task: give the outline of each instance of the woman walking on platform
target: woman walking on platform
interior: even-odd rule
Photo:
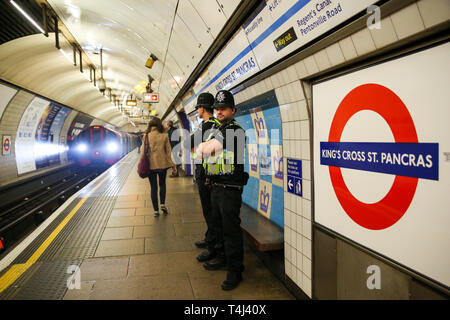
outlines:
[[[148,127],[143,139],[144,140],[141,147],[141,154],[146,156],[149,158],[150,166],[150,174],[149,178],[151,189],[151,198],[154,210],[154,216],[159,217],[158,200],[158,184],[157,177],[159,177],[159,187],[160,207],[164,214],[168,213],[165,203],[166,193],[166,177],[167,169],[175,166],[175,165],[171,157],[171,146],[167,135],[164,131],[161,119],[157,117],[153,117],[153,119],[149,122]],[[146,139],[148,139],[149,146],[147,155],[144,154],[145,146],[147,142]]]

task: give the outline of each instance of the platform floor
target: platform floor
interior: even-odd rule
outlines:
[[[191,177],[167,178],[167,197],[166,204],[170,214],[154,218],[150,197],[150,186],[148,180],[139,178],[136,172],[138,156],[136,151],[127,157],[126,166],[132,166],[120,189],[116,193],[115,200],[102,227],[101,235],[90,258],[80,260],[81,289],[66,289],[62,296],[64,300],[156,299],[172,300],[179,299],[193,300],[198,299],[250,299],[254,300],[275,299],[289,300],[294,298],[277,278],[266,268],[255,254],[246,245],[244,257],[245,269],[243,275],[244,281],[233,291],[223,291],[220,286],[226,275],[226,271],[206,271],[195,257],[203,251],[195,247],[194,242],[202,238],[206,229],[206,225],[203,220],[198,192],[194,185]],[[41,299],[45,297],[27,295],[27,299]],[[9,296],[19,298],[20,294]],[[65,274],[63,280],[67,282]]]

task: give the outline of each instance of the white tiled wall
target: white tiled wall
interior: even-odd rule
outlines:
[[[311,279],[312,267],[311,253],[312,249],[311,228],[311,175],[310,152],[310,126],[306,99],[304,95],[300,79],[313,72],[317,72],[321,68],[328,68],[331,64],[325,51],[318,53],[319,63],[312,56],[306,61],[301,61],[270,77],[272,87],[275,91],[279,103],[282,123],[283,143],[283,155],[288,158],[301,159],[303,168],[303,198],[287,193],[286,178],[284,180],[284,190],[285,226],[284,230],[285,238],[285,263],[286,273],[307,295],[312,296],[311,288],[312,284]],[[286,174],[286,161],[284,171]]]
[[[312,197],[310,133],[310,122],[308,108],[311,99],[309,91],[305,90],[307,97],[303,94],[301,79],[366,54],[429,28],[450,18],[450,0],[421,0],[381,20],[381,29],[363,29],[294,64],[283,70],[236,94],[235,99],[237,104],[255,96],[274,89],[279,103],[282,122],[283,146],[283,157],[302,159],[303,187],[303,197],[298,197],[287,192],[286,177],[284,181],[284,191],[285,226],[284,231],[285,271],[288,277],[296,283],[308,296],[312,298]],[[286,162],[284,162],[284,173],[286,174]]]

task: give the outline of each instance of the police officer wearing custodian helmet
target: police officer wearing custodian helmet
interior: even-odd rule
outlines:
[[[241,126],[233,119],[236,111],[233,95],[228,91],[222,90],[216,94],[214,105],[216,116],[221,124],[212,134],[208,141],[201,144],[197,149],[197,154],[204,159],[205,172],[211,186],[211,196],[212,214],[214,233],[217,237],[216,249],[217,255],[215,259],[205,263],[203,268],[210,270],[227,269],[227,276],[222,285],[223,290],[232,290],[242,281],[243,261],[243,237],[240,225],[240,209],[242,201],[243,186],[247,183],[248,177],[244,170],[245,132]]]
[[[205,171],[201,159],[197,159],[195,152],[193,156],[195,164],[195,179],[198,187],[202,208],[204,218],[207,225],[207,229],[204,240],[198,241],[194,244],[199,248],[207,248],[197,258],[198,261],[203,262],[212,259],[216,256],[215,243],[216,239],[211,224],[211,195],[210,188],[205,185],[206,181]],[[214,126],[219,126],[220,122],[213,117],[213,112],[214,96],[209,92],[199,94],[195,108],[198,112],[198,116],[204,120],[196,131],[192,133],[190,139],[185,140],[186,148],[190,147],[194,150],[201,143],[205,141],[207,135]]]

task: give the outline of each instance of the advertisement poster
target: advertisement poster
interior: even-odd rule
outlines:
[[[50,128],[48,140],[47,144],[51,144],[53,150],[57,150],[58,152],[47,156],[49,165],[53,165],[61,162],[61,158],[68,148],[66,144],[66,140],[61,138],[61,130],[67,117],[71,111],[70,109],[63,107],[62,106],[53,121]]]
[[[44,99],[37,97],[35,97],[25,110],[19,123],[15,141],[15,152],[18,174],[21,174],[36,170],[35,138],[40,121],[42,116],[50,104],[50,102]]]
[[[40,169],[49,165],[49,156],[53,156],[51,148],[53,137],[52,135],[49,142],[49,136],[50,128],[53,122],[61,107],[52,103],[45,108],[43,114],[42,114],[37,127],[35,135],[35,151],[36,169]],[[60,154],[56,152],[57,155]]]

